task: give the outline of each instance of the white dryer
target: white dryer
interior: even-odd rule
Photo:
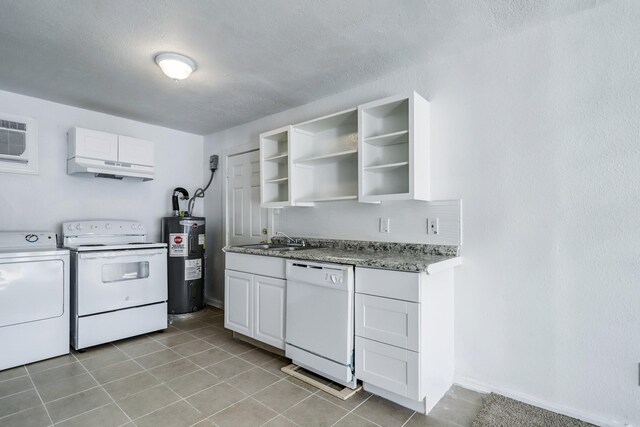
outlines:
[[[2,346],[0,353],[0,371],[9,368],[69,353],[70,324],[69,315],[69,250],[57,249],[55,233],[45,232],[0,232],[0,342]]]

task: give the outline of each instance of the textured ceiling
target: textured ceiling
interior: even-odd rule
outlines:
[[[458,51],[542,22],[596,6],[597,0],[204,0],[0,0],[0,89],[200,134],[210,133],[310,102],[372,79],[406,65]],[[165,77],[152,60],[160,51],[175,51],[193,57],[199,68],[187,81],[174,82]]]

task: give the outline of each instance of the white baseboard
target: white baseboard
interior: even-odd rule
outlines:
[[[600,426],[623,427],[633,427],[633,424],[618,421],[582,411],[577,410],[543,400],[533,396],[515,391],[507,388],[495,387],[472,378],[463,376],[456,375],[454,379],[454,383],[464,388],[484,393],[492,392],[538,407]]]
[[[211,298],[205,298],[205,300],[206,304],[217,308],[223,309],[223,302],[219,300]]]

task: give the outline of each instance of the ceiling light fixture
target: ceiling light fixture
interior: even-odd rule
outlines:
[[[192,72],[196,70],[196,64],[191,58],[175,53],[166,52],[158,54],[155,58],[155,61],[166,76],[177,81],[178,80],[183,80],[189,77]]]

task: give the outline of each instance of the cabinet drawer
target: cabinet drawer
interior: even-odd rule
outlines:
[[[253,274],[284,279],[285,277],[285,259],[273,257],[236,253],[228,252],[225,255],[226,269],[245,272]]]
[[[415,302],[420,302],[420,291],[421,273],[413,273],[407,272],[356,267],[356,274],[355,278],[356,292],[372,295]]]
[[[410,302],[361,294],[356,294],[355,321],[356,335],[362,337],[414,351],[419,351],[419,304]]]
[[[419,360],[419,354],[415,352],[380,343],[360,337],[356,337],[355,345],[356,357],[356,377],[362,381],[410,399],[421,400],[419,388],[420,371]]]

